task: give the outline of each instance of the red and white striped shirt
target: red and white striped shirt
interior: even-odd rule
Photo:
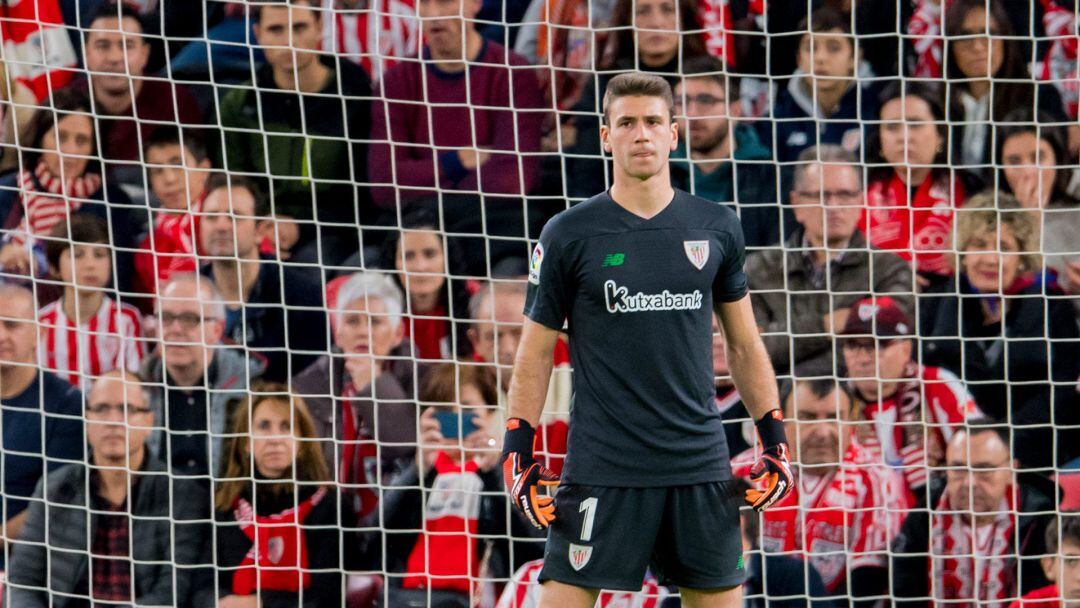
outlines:
[[[58,375],[73,385],[86,389],[100,375],[120,368],[136,372],[144,355],[140,314],[133,306],[116,302],[106,296],[97,313],[81,326],[63,312],[62,299],[46,305],[39,312],[39,362],[45,369]]]
[[[504,589],[495,608],[536,608],[539,604],[540,585],[538,578],[543,565],[543,560],[535,560],[522,565],[513,576],[512,580]],[[596,605],[600,608],[657,608],[670,594],[667,589],[659,585],[653,577],[647,576],[643,582],[642,589],[635,593],[621,591],[617,592],[605,591],[600,594]]]
[[[362,66],[374,82],[378,81],[383,73],[394,65],[396,58],[419,56],[419,23],[414,0],[370,0],[364,3],[346,0],[324,0],[324,7],[332,12],[332,18],[324,18],[323,46],[325,50],[333,51]]]

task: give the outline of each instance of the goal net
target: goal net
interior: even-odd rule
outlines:
[[[0,15],[0,479],[4,606],[465,606],[511,608],[538,606],[545,559],[601,588],[599,606],[671,606],[680,601],[679,587],[724,587],[743,575],[746,605],[804,606],[821,601],[1005,606],[1017,601],[1064,602],[1080,597],[1080,493],[1080,163],[1080,14],[1075,0],[248,0],[232,2],[39,0],[4,3]],[[732,370],[721,320],[713,324],[714,416],[721,419],[732,468],[727,499],[740,506],[738,567],[719,580],[715,554],[685,547],[646,565],[624,539],[592,537],[596,500],[556,511],[578,537],[566,554],[554,551],[507,498],[499,457],[530,279],[541,265],[540,231],[554,215],[608,189],[617,171],[632,179],[611,141],[666,142],[674,132],[668,169],[673,187],[736,214],[747,246],[744,272],[762,343],[778,379],[779,404],[744,404],[741,394],[764,390]],[[573,437],[573,390],[604,392],[575,373],[572,325],[558,338],[535,449],[540,462],[559,474]],[[793,492],[760,515],[742,503],[760,447],[751,410],[782,408],[795,479]],[[617,119],[604,94],[615,75],[637,71],[661,77],[673,91],[668,115],[635,126]],[[571,269],[580,277],[633,262],[624,252]],[[624,349],[644,349],[642,336],[625,335]],[[706,267],[687,240],[689,264]]]

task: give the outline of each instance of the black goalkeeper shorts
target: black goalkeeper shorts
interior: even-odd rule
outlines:
[[[559,487],[556,496],[556,518],[549,530],[540,582],[550,580],[585,588],[640,591],[647,568],[651,567],[661,584],[696,589],[721,589],[741,585],[745,580],[739,512],[743,499],[733,494],[733,483],[729,481],[660,488],[623,488],[571,485]]]

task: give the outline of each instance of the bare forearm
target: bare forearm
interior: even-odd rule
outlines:
[[[767,352],[760,339],[748,340],[747,344],[736,347],[728,346],[727,353],[732,379],[743,403],[754,420],[758,420],[771,410],[779,407],[779,398],[774,371]]]
[[[531,425],[535,427],[538,423],[545,404],[553,365],[551,356],[541,357],[531,357],[519,351],[509,393],[508,417],[525,419]]]

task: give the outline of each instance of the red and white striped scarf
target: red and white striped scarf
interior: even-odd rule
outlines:
[[[1044,12],[1042,20],[1046,36],[1051,42],[1042,63],[1042,69],[1036,72],[1040,80],[1052,82],[1058,91],[1069,115],[1075,120],[1080,110],[1080,61],[1078,61],[1078,48],[1080,48],[1080,38],[1077,34],[1077,26],[1080,19],[1074,11],[1065,8],[1053,0],[1041,0]]]
[[[982,608],[1005,607],[1016,595],[1015,553],[1013,540],[1016,523],[1015,508],[1016,503],[1015,488],[1010,485],[998,509],[998,513],[990,528],[980,534],[972,524],[972,514],[953,511],[959,507],[950,504],[948,491],[943,494],[932,516],[932,551],[931,586],[934,598],[940,600],[970,600],[970,604],[949,602],[950,608],[974,608],[977,602]]]
[[[69,179],[66,185],[49,171],[45,163],[41,160],[32,174],[25,170],[20,173],[19,186],[24,214],[21,230],[23,240],[28,236],[34,238],[46,236],[62,221],[66,221],[70,213],[77,211],[86,199],[97,192],[101,186],[101,179],[99,175],[91,173]]]

